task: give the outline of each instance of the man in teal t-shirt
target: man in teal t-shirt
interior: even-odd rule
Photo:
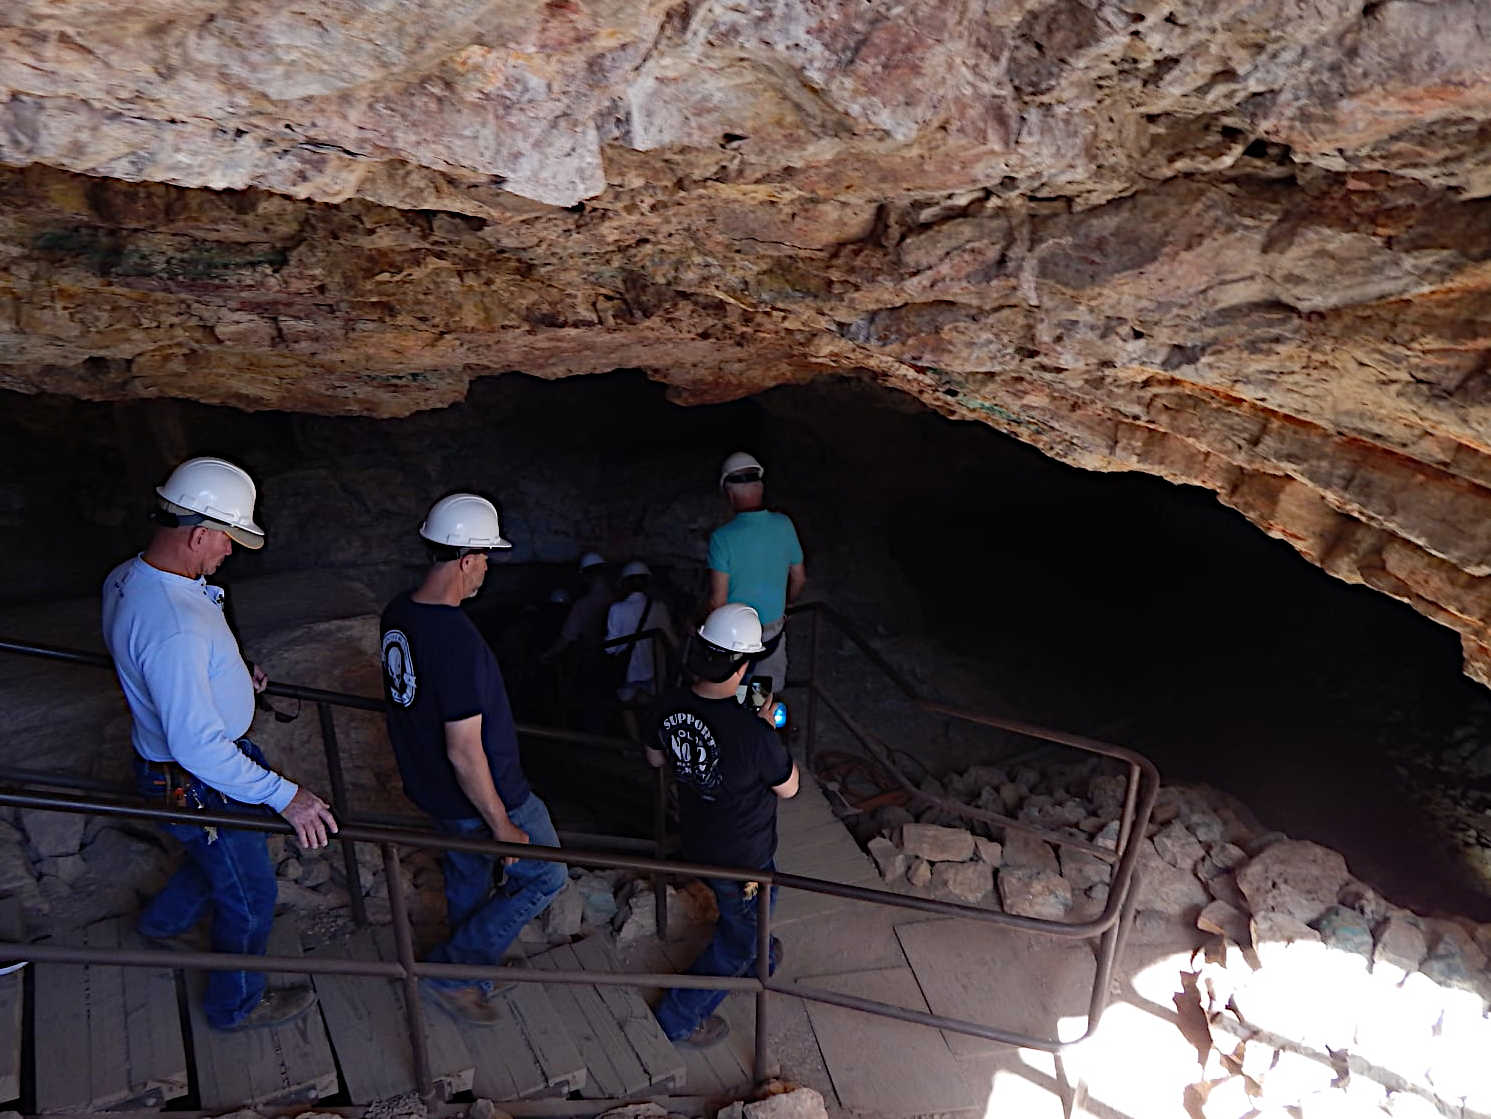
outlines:
[[[745,678],[770,677],[770,691],[780,691],[786,681],[785,607],[799,597],[806,584],[803,552],[792,520],[784,514],[768,511],[764,503],[764,467],[751,455],[738,451],[727,458],[721,468],[720,486],[735,515],[711,535],[709,544],[710,592],[708,607],[711,611],[730,602],[743,603],[755,609],[762,623],[762,641],[768,651],[749,668]]]

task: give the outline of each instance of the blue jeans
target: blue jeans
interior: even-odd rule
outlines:
[[[189,931],[211,909],[211,945],[212,951],[264,955],[273,921],[277,887],[264,833],[232,829],[219,829],[214,840],[203,827],[169,823],[160,827],[184,846],[188,859],[138,917],[137,930],[146,937],[167,939]],[[210,1026],[222,1029],[233,1028],[258,1004],[267,986],[263,973],[242,971],[209,971],[203,1009]],[[189,780],[189,794],[196,794],[206,811],[267,811],[260,806],[240,805],[182,772]],[[165,795],[165,781],[160,772],[136,754],[135,767],[138,794],[159,803]],[[246,738],[238,743],[245,754],[264,765],[263,754]]]
[[[563,863],[521,859],[506,868],[506,881],[500,889],[493,885],[499,858],[490,854],[453,850],[445,851],[443,859],[450,939],[430,952],[428,959],[436,963],[497,965],[510,944],[528,922],[543,911],[566,884],[569,875]],[[537,795],[533,795],[507,814],[512,822],[528,834],[533,845],[558,847],[559,841],[545,804]],[[494,838],[481,818],[434,820],[438,830],[465,837]],[[431,986],[456,988],[475,985],[491,991],[492,981],[428,979]]]
[[[704,879],[717,898],[719,917],[712,940],[687,970],[686,974],[740,977],[754,970],[757,959],[757,898],[745,896],[745,883],[726,879]],[[724,1000],[729,992],[723,990],[673,988],[666,990],[654,1013],[669,1040],[677,1041],[687,1037],[705,1021]],[[774,907],[778,888],[772,886],[770,903]]]

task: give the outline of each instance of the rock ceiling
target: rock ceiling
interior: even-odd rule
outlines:
[[[0,387],[104,399],[165,395],[250,407],[394,416],[459,400],[473,378],[517,369],[549,378],[640,366],[685,402],[720,400],[831,374],[895,386],[948,415],[988,423],[1079,467],[1146,471],[1205,488],[1333,574],[1389,593],[1462,634],[1468,672],[1491,683],[1491,3],[1486,0],[983,0],[703,0],[673,4],[640,0],[138,0],[12,0],[0,10]]]

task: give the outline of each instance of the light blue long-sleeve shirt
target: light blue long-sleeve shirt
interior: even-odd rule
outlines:
[[[280,812],[295,795],[298,785],[248,759],[235,743],[248,731],[255,710],[251,675],[222,609],[223,592],[201,578],[191,579],[155,568],[138,556],[114,568],[104,582],[102,601],[102,633],[132,714],[132,745],[146,761],[173,762],[226,796],[243,803],[264,804]]]

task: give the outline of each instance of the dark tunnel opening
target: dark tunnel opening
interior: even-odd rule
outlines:
[[[4,616],[35,619],[34,604],[91,597],[102,574],[143,540],[146,498],[174,455],[217,452],[241,460],[258,478],[271,547],[231,560],[230,578],[243,581],[307,572],[360,581],[384,598],[413,579],[421,559],[413,531],[430,500],[458,486],[496,497],[516,548],[472,607],[504,658],[520,711],[535,712],[526,658],[541,603],[572,578],[574,557],[588,548],[652,563],[679,619],[694,617],[703,583],[705,538],[725,514],[713,489],[715,465],[728,451],[747,446],[767,463],[768,500],[798,521],[813,589],[914,662],[929,692],[947,690],[947,664],[958,663],[956,698],[1006,714],[1129,745],[1152,756],[1168,781],[1210,783],[1243,800],[1266,825],[1343,850],[1355,871],[1401,904],[1491,917],[1490,885],[1476,872],[1491,778],[1491,696],[1461,675],[1455,637],[1394,600],[1333,580],[1203,492],[1142,475],[1101,475],[1064,466],[989,428],[942,419],[897,395],[846,381],[782,388],[736,404],[681,408],[634,371],[553,383],[512,375],[477,382],[466,403],[398,420],[251,413],[167,400],[113,405],[11,395],[1,422],[0,534],[5,540]]]

